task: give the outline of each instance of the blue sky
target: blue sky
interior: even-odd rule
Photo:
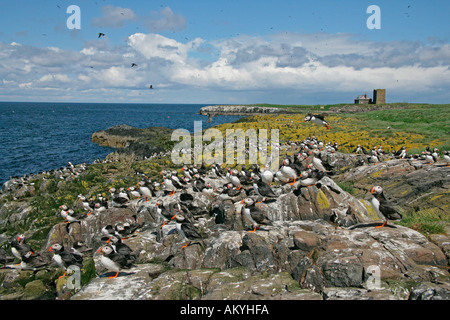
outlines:
[[[229,1],[112,1],[106,0],[6,1],[0,0],[0,101],[134,102],[153,103],[250,103],[321,104],[352,102],[357,95],[379,88],[386,88],[388,102],[415,102],[448,103],[450,96],[450,44],[450,1],[286,1]],[[381,29],[368,29],[366,22],[371,15],[365,11],[371,4],[380,7]],[[80,7],[80,29],[68,30],[66,22],[71,15],[65,11],[70,4]],[[99,32],[105,33],[104,37],[98,38]]]

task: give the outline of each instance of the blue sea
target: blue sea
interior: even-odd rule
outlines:
[[[42,171],[54,169],[67,165],[70,160],[73,164],[86,163],[91,163],[96,159],[102,159],[114,149],[99,146],[91,142],[91,136],[95,131],[104,130],[115,125],[125,124],[139,128],[146,128],[152,126],[163,126],[173,129],[185,129],[193,133],[194,127],[194,121],[202,121],[202,128],[206,129],[212,126],[237,120],[242,116],[215,116],[210,124],[207,117],[198,114],[198,110],[206,104],[121,104],[99,103],[44,103],[22,102],[0,102],[0,185],[7,181],[12,176],[21,176]]]

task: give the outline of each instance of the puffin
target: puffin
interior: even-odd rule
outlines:
[[[108,224],[101,229],[101,233],[107,237],[110,238],[114,236],[120,237],[120,234],[116,232],[116,231],[112,225]]]
[[[42,256],[34,254],[32,251],[28,251],[25,255],[22,256],[22,262],[20,263],[21,269],[30,269],[35,270],[44,267],[48,265],[48,263]]]
[[[406,155],[406,150],[405,146],[402,146],[400,150],[399,150],[395,153],[395,157],[399,159],[405,159]]]
[[[280,172],[284,177],[289,179],[289,181],[293,181],[289,184],[292,185],[293,185],[298,177],[297,172],[294,168],[289,165],[289,161],[290,160],[286,159],[284,160],[283,161],[283,165],[280,170]]]
[[[445,151],[442,152],[443,156],[443,160],[445,161],[446,165],[446,167],[450,167],[450,151],[445,150]]]
[[[171,179],[170,174],[169,175],[164,177],[164,179],[163,183],[168,191],[170,191],[169,196],[173,196],[178,188],[181,188],[181,186],[178,186],[174,185],[175,181]]]
[[[262,181],[271,186],[272,182],[273,182],[274,176],[273,172],[270,170],[268,165],[266,165],[265,167],[264,165],[264,169],[261,173],[261,177]]]
[[[323,177],[324,173],[317,171],[305,170],[307,171],[303,171],[300,175],[300,186],[307,187],[309,187],[317,184],[318,180],[319,180]]]
[[[424,161],[425,159],[427,164],[432,164],[434,163],[434,159],[431,153],[424,151],[426,152],[422,152],[422,158],[424,158]]]
[[[316,169],[322,172],[326,172],[327,171],[323,164],[321,159],[319,157],[320,152],[319,149],[315,149],[310,152],[313,156],[312,159],[312,163],[315,169]]]
[[[241,189],[236,189],[232,183],[227,183],[223,188],[223,189],[222,193],[227,195],[227,196],[232,198],[240,194],[241,193]],[[220,191],[220,188],[219,189]]]
[[[152,191],[145,181],[142,180],[137,183],[136,182],[136,187],[139,187],[139,193],[144,197],[145,201],[150,201],[152,198]]]
[[[379,228],[383,227],[387,225],[387,220],[401,220],[402,216],[386,198],[383,192],[383,188],[380,186],[375,186],[369,191],[373,196],[371,200],[372,207],[373,207],[376,213],[384,218],[383,224],[374,228]]]
[[[65,215],[62,211],[61,214],[64,219],[65,219],[65,223],[70,223],[68,224],[75,222],[80,222],[85,216],[78,212],[73,211],[75,210],[70,209],[65,212]]]
[[[32,252],[33,255],[37,255],[36,254],[29,245],[25,243],[25,238],[24,234],[18,234],[17,237],[14,237],[10,239],[11,251],[14,256],[20,260],[22,260],[22,257],[29,252]]]
[[[315,115],[309,114],[303,119],[303,123],[307,122],[308,121],[312,122],[318,125],[322,125],[326,127],[327,129],[331,129],[331,126],[325,121],[324,116],[325,115]]]
[[[96,252],[102,254],[100,260],[103,266],[107,269],[115,272],[115,276],[108,276],[109,279],[113,278],[117,278],[121,269],[127,269],[132,267],[133,263],[124,255],[118,252],[115,252],[114,248],[110,245],[102,245]]]
[[[160,229],[161,228],[168,223],[167,222],[173,219],[175,214],[174,211],[174,204],[176,203],[171,203],[169,206],[169,210],[165,208],[162,201],[160,200],[158,200],[155,204],[156,208],[157,206],[156,212],[161,216],[163,221],[165,221],[160,225]]]
[[[195,226],[194,226],[192,222],[187,219],[186,218],[186,217],[180,214],[176,214],[171,220],[175,220],[177,232],[182,236],[186,243],[180,248],[184,249],[191,244],[193,240],[200,240],[203,238],[202,237]]]
[[[371,150],[371,155],[368,159],[368,162],[373,164],[376,165],[379,161],[378,155],[376,150],[374,149]]]
[[[82,257],[87,253],[91,252],[92,250],[92,248],[88,247],[84,242],[80,241],[75,241],[70,249],[70,252],[75,255]]]
[[[128,193],[130,199],[137,199],[141,198],[141,193],[137,190],[136,189],[134,186],[131,186],[126,189]]]
[[[260,180],[253,184],[253,187],[256,193],[262,197],[265,198],[276,198],[278,197],[268,184],[263,181]]]
[[[113,188],[110,188],[109,191],[111,195],[112,201],[112,205],[115,207],[124,207],[130,200],[126,192],[125,193],[123,188],[121,188],[118,193],[114,187]]]
[[[358,144],[356,148],[352,150],[352,153],[358,153],[367,154],[367,153],[366,149],[362,146]]]
[[[134,261],[137,259],[136,255],[128,245],[122,242],[122,239],[116,236],[113,236],[107,239],[102,237],[102,240],[106,240],[109,245],[115,250],[113,251],[123,255],[130,261]]]
[[[238,176],[238,171],[234,169],[232,171],[231,169],[229,176],[230,181],[236,188],[236,190],[240,190],[242,188],[242,184],[241,181]],[[228,176],[228,173],[227,174]]]
[[[255,202],[252,198],[248,197],[248,198],[242,200],[240,204],[244,204],[241,209],[245,217],[252,223],[253,229],[248,232],[254,232],[259,229],[261,225],[271,225],[272,221],[265,217],[264,213],[258,208],[255,206]]]
[[[55,243],[49,247],[48,251],[54,253],[52,259],[52,261],[56,263],[57,265],[65,270],[64,274],[58,278],[64,277],[66,273],[68,267],[72,265],[78,266],[80,268],[82,267],[82,263],[83,259],[82,256],[79,256],[65,250],[63,245],[59,244],[60,243]]]

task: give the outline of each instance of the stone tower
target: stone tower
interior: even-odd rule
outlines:
[[[386,93],[386,89],[374,89],[373,92],[373,103],[376,104],[385,104],[386,102],[385,97]]]

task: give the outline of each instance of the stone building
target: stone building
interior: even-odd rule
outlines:
[[[367,96],[367,94],[362,94],[364,95],[360,95],[354,100],[355,102],[355,104],[367,104],[372,103],[372,99]]]
[[[355,104],[385,104],[386,102],[385,98],[386,94],[386,89],[374,89],[373,92],[373,99],[369,98],[366,94],[360,95],[354,100]]]
[[[386,97],[386,89],[374,89],[373,92],[373,103],[376,104],[385,104],[386,102],[385,95]]]

